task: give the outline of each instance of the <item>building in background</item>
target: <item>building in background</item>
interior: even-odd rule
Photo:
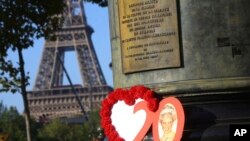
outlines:
[[[93,33],[93,29],[87,24],[83,4],[81,0],[65,0],[67,7],[63,13],[64,21],[64,25],[56,34],[57,37],[55,41],[46,40],[38,72],[36,78],[35,84],[32,91],[29,91],[28,97],[31,116],[38,120],[43,120],[57,118],[76,118],[92,110],[100,108],[101,102],[112,89],[106,82],[96,55],[91,38],[91,34]],[[65,53],[73,50],[76,54],[80,70],[80,76],[83,84],[76,84],[64,85],[63,80],[65,74],[67,78],[67,71],[64,66]],[[76,67],[71,69],[77,69]]]

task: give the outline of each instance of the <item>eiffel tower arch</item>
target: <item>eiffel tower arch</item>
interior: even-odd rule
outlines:
[[[80,106],[77,101],[78,100],[74,93],[74,89],[78,96],[86,112],[99,108],[101,102],[112,89],[112,88],[107,85],[95,52],[91,38],[91,34],[93,33],[93,29],[87,24],[84,9],[83,2],[80,0],[65,0],[67,7],[63,13],[64,21],[63,27],[58,31],[56,33],[56,40],[52,41],[46,40],[45,43],[39,68],[34,85],[33,90],[28,92],[28,98],[30,111],[31,115],[37,119],[42,116],[45,116],[49,118],[74,117],[79,116],[83,114]],[[76,55],[80,70],[80,76],[83,84],[74,85],[73,90],[70,85],[63,85],[64,68],[63,63],[64,65],[65,53],[69,51],[74,51]]]

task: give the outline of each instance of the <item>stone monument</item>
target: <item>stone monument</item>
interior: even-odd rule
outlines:
[[[247,124],[250,120],[250,114],[249,110],[250,106],[250,97],[249,93],[250,89],[250,12],[248,12],[250,5],[250,0],[176,0],[109,0],[109,9],[111,33],[113,73],[114,73],[114,88],[125,88],[137,85],[145,85],[155,91],[160,97],[175,96],[180,99],[184,106],[186,117],[186,122],[183,140],[206,140],[210,141],[217,140],[229,140],[229,126],[236,123]]]

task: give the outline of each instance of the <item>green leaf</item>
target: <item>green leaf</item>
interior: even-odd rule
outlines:
[[[12,89],[10,90],[13,94],[17,92],[17,89]]]

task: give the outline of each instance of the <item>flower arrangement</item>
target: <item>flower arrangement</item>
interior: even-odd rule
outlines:
[[[111,116],[112,112],[113,105],[117,103],[118,101],[122,101],[123,100],[127,105],[131,106],[135,104],[136,99],[142,99],[146,101],[147,103],[148,109],[153,112],[154,112],[158,109],[159,103],[158,99],[154,97],[154,92],[150,90],[150,89],[143,86],[134,86],[129,89],[123,89],[119,88],[109,94],[105,100],[103,100],[102,104],[102,108],[100,112],[101,120],[101,125],[104,129],[104,132],[109,139],[111,141],[123,141],[125,140],[121,137],[119,135],[115,128],[112,124]]]

